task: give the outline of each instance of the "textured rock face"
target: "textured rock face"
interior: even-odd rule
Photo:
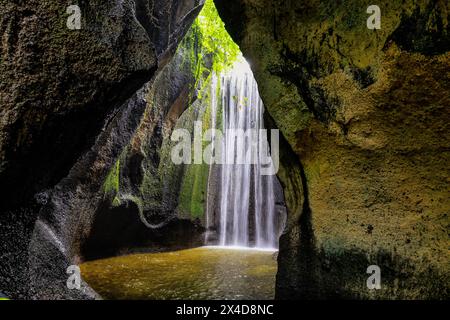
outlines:
[[[146,106],[143,96],[146,89],[139,89],[169,62],[178,44],[201,8],[203,1],[136,0],[132,1],[92,1],[80,3],[82,30],[69,30],[66,26],[66,5],[58,1],[28,1],[24,3],[2,2],[0,24],[2,28],[0,75],[0,120],[0,174],[2,201],[0,205],[1,217],[0,231],[1,237],[0,286],[3,292],[14,298],[34,297],[45,298],[96,296],[85,286],[83,292],[70,292],[65,288],[66,266],[77,262],[81,241],[92,222],[92,213],[102,200],[102,184],[109,170],[133,136]],[[35,222],[40,209],[39,220]]]
[[[281,238],[277,284],[277,298],[316,298],[339,297],[380,298],[448,298],[450,284],[447,275],[449,270],[448,235],[450,204],[448,198],[449,185],[450,135],[448,106],[450,102],[448,1],[380,1],[381,14],[381,30],[367,30],[367,3],[362,1],[291,1],[215,0],[216,4],[228,30],[252,65],[263,99],[275,126],[280,129],[285,139],[279,176],[284,186],[289,215],[286,232]],[[378,265],[381,269],[382,289],[370,291],[366,286],[368,265]]]
[[[336,1],[215,0],[227,27],[252,65],[268,112],[267,124],[282,130],[280,177],[289,211],[288,224],[280,245],[277,297],[286,298],[358,297],[363,298],[449,298],[448,212],[449,170],[449,48],[448,3],[444,1],[380,1],[382,28],[376,31],[366,29],[366,2],[356,0]],[[186,106],[185,84],[191,81],[180,73],[172,80],[169,63],[177,45],[201,7],[201,0],[82,1],[82,30],[66,29],[66,5],[56,1],[32,1],[22,2],[2,1],[0,56],[0,220],[0,290],[11,298],[96,298],[96,293],[83,283],[81,292],[66,290],[67,267],[108,248],[105,254],[116,254],[129,247],[138,247],[147,241],[159,243],[171,232],[176,239],[193,239],[200,233],[190,221],[203,216],[187,216],[204,204],[205,168],[185,173],[163,165],[167,148],[163,142]],[[367,266],[375,264],[381,267],[382,290],[366,290]],[[156,85],[156,73],[174,82],[168,93]],[[162,226],[151,238],[141,222],[142,214],[148,223]],[[180,124],[190,123],[199,116],[195,112],[183,114]],[[118,233],[125,235],[119,243],[101,242]],[[116,186],[114,168],[119,167],[119,192],[111,192]],[[162,186],[160,178],[170,171],[169,183]],[[177,202],[179,194],[191,195]],[[170,226],[171,217],[180,223]],[[163,100],[166,104],[148,106]],[[127,224],[128,230],[117,228]]]
[[[191,29],[182,42],[173,58],[144,90],[140,102],[146,106],[144,114],[133,137],[111,170],[103,186],[103,199],[99,207],[95,209],[93,226],[87,234],[80,253],[83,260],[87,260],[143,250],[148,251],[157,251],[197,246],[203,244],[203,213],[192,217],[189,210],[180,213],[179,207],[180,197],[184,197],[190,202],[193,196],[192,185],[181,194],[183,182],[189,175],[190,166],[174,165],[171,159],[171,148],[173,144],[170,138],[175,126],[193,130],[195,120],[201,120],[205,113],[206,105],[197,95],[195,71],[198,61],[189,59],[198,56],[195,50],[199,48],[198,37]],[[208,168],[201,166],[201,175],[208,177]],[[205,193],[206,180],[198,186]],[[203,207],[204,203],[199,201],[198,206]],[[204,77],[197,83],[204,82]],[[196,179],[196,171],[192,179]]]
[[[203,136],[212,125],[213,100],[218,100],[217,115],[214,121],[217,129],[222,130],[222,100],[211,97],[220,91],[221,79],[217,79],[218,84],[214,85],[212,73],[215,54],[204,55],[205,50],[200,39],[206,36],[196,22],[181,43],[172,59],[143,91],[139,101],[147,106],[134,136],[110,171],[103,185],[103,198],[99,206],[92,215],[92,222],[79,229],[88,230],[81,240],[81,250],[78,254],[81,260],[89,260],[135,252],[161,251],[188,248],[204,245],[205,241],[209,244],[217,244],[217,233],[220,222],[220,195],[221,191],[220,178],[221,165],[195,164],[173,164],[171,153],[179,142],[171,140],[172,133],[178,129],[189,133],[193,138],[195,122],[201,122]],[[283,229],[286,213],[281,186],[277,181],[275,186],[276,196],[276,207],[278,215],[276,230]],[[251,191],[250,205],[252,208],[254,196]],[[191,153],[194,154],[194,144],[191,142]],[[207,147],[208,142],[202,141],[203,148]]]

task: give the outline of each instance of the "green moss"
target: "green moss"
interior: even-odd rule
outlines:
[[[116,207],[116,206],[120,206],[121,202],[118,196],[119,192],[120,184],[119,179],[120,181],[120,160],[117,160],[116,162],[109,172],[103,185],[104,198],[114,199],[112,201],[112,205]]]
[[[162,189],[160,176],[163,176],[153,169],[149,170],[144,170],[144,175],[142,183],[140,187],[140,191],[144,202],[144,208],[149,209],[149,208],[156,209],[160,208],[162,204]]]
[[[114,207],[120,206],[121,202],[119,198],[117,197],[119,196],[115,196],[113,201],[112,204]]]
[[[120,171],[120,160],[117,160],[117,161],[108,174],[103,186],[104,193],[105,195],[110,194],[112,194],[117,195],[119,191],[119,187],[120,185],[119,181]]]
[[[194,179],[194,183],[192,187],[191,216],[194,218],[201,218],[204,214],[205,206],[207,194],[207,187],[209,171],[209,166],[202,164],[203,165],[198,165],[194,168],[195,172]]]
[[[181,116],[176,125],[191,130],[195,120],[203,122],[202,133],[211,128],[211,80],[214,73],[218,74],[231,67],[240,55],[240,50],[228,34],[212,0],[207,0],[203,9],[178,48],[177,57],[183,71],[191,72],[192,81],[188,99],[190,106]],[[181,190],[176,193],[174,201],[178,200],[177,209],[178,213],[185,218],[190,219],[204,218],[209,170],[209,165],[188,165],[183,168],[173,165],[169,158],[171,149],[170,136],[165,136],[160,151],[161,162],[157,170],[145,170],[140,190],[144,203],[145,208],[156,208],[161,207],[161,200],[171,193],[164,190]],[[221,116],[219,111],[216,126],[220,126]],[[217,88],[217,97],[220,92],[220,82]],[[203,141],[203,149],[210,143]],[[171,177],[162,179],[161,177]]]
[[[205,213],[205,206],[207,194],[207,187],[209,171],[209,166],[205,164],[195,164],[187,167],[187,169],[183,178],[179,201],[178,211],[183,214],[188,215],[192,218],[202,218]]]
[[[330,169],[329,167],[329,163],[325,161],[314,161],[312,162],[308,162],[304,164],[304,168],[307,180],[310,183],[321,179],[321,175],[325,172]]]
[[[178,211],[182,214],[193,219],[205,217],[205,212],[207,197],[207,192],[209,172],[209,165],[204,163],[202,164],[193,164],[185,167],[179,199]],[[195,119],[202,122],[202,134],[204,135],[206,131],[212,128],[211,115],[212,111],[211,98],[211,77],[205,80],[204,88],[197,104],[192,106],[188,111],[190,119],[188,123],[193,123]],[[221,127],[221,112],[217,111],[216,127]],[[203,151],[212,142],[202,140],[202,145]],[[217,95],[220,93],[220,80],[218,78]],[[219,105],[218,110],[220,110]]]

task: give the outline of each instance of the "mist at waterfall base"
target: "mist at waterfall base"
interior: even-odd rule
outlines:
[[[238,139],[230,133],[233,129],[252,130],[264,130],[264,122],[263,118],[264,106],[259,94],[257,85],[249,65],[242,56],[229,72],[219,75],[213,75],[211,89],[211,127],[223,131],[224,136],[221,142],[220,189],[220,200],[218,228],[218,238],[212,247],[242,249],[254,248],[252,249],[275,251],[278,246],[278,233],[276,229],[275,212],[274,175],[262,175],[260,158],[243,164],[235,161],[237,157],[246,153],[249,146],[256,147],[256,154],[269,152],[267,138],[261,142],[259,136],[250,135],[245,139]],[[207,229],[210,229],[212,223],[211,212],[207,212]],[[208,244],[208,231],[204,241]],[[220,92],[218,88],[218,82],[220,78]],[[235,157],[230,161],[229,157]],[[208,190],[208,202],[210,191]],[[211,206],[207,205],[208,211]]]

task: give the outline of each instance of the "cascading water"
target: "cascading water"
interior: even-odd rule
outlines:
[[[221,148],[220,201],[219,234],[218,242],[222,246],[237,246],[275,249],[277,245],[277,236],[275,228],[275,214],[274,175],[262,175],[260,158],[255,156],[256,162],[238,160],[241,155],[247,155],[249,146],[254,146],[256,153],[267,152],[267,136],[264,137],[265,149],[258,135],[250,135],[245,139],[236,139],[235,131],[245,132],[249,129],[259,133],[264,127],[263,115],[264,107],[258,92],[258,88],[248,63],[242,58],[229,73],[221,75],[220,97],[216,97],[217,78],[213,78],[212,97],[211,101],[213,105],[211,114],[213,127],[218,123],[217,118],[218,110],[217,105],[221,105],[221,117],[223,138]]]

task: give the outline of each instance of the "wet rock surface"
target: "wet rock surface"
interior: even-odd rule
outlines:
[[[66,26],[66,6],[56,1],[29,1],[25,3],[2,2],[0,23],[3,31],[1,72],[1,142],[0,146],[1,167],[0,174],[2,199],[0,231],[2,239],[2,258],[0,262],[0,286],[5,294],[13,298],[45,298],[96,297],[88,287],[79,292],[70,291],[65,287],[67,265],[79,263],[81,241],[89,231],[93,220],[92,214],[102,201],[102,185],[110,169],[131,139],[145,110],[144,84],[153,78],[171,59],[177,46],[201,8],[202,1],[175,1],[85,2],[80,5],[82,20],[82,30],[69,30]]]
[[[184,165],[173,165],[170,156],[171,144],[170,137],[178,119],[196,99],[195,76],[193,70],[197,61],[190,61],[191,52],[198,43],[191,30],[180,45],[173,58],[146,87],[142,92],[141,103],[145,105],[145,110],[135,133],[114,164],[103,183],[103,200],[95,209],[93,228],[86,234],[81,253],[82,259],[87,260],[123,254],[128,252],[153,251],[191,247],[201,245],[203,241],[202,235],[203,231],[202,222],[198,219],[180,215],[177,210],[185,169]],[[193,127],[195,118],[189,118],[185,125]]]
[[[286,143],[281,156],[282,167],[279,173],[288,207],[288,227],[280,242],[279,269],[277,277],[277,298],[448,298],[450,284],[446,275],[450,267],[447,247],[450,204],[448,200],[450,147],[449,112],[449,46],[448,2],[444,1],[380,1],[382,29],[370,31],[366,26],[367,4],[361,1],[262,1],[240,0],[234,1],[214,0],[228,30],[250,62],[260,89],[260,93],[275,127],[280,128]],[[369,291],[366,286],[368,265],[380,265],[383,285],[381,290]]]
[[[444,1],[381,1],[382,29],[374,31],[366,28],[366,3],[358,0],[338,1],[214,0],[227,28],[251,64],[267,111],[266,127],[279,128],[282,134],[279,177],[288,209],[287,229],[281,238],[276,289],[276,298],[448,298],[450,286],[448,240],[450,133],[448,108],[450,104],[448,3]],[[208,168],[198,167],[189,171],[167,165],[167,137],[176,125],[187,125],[200,118],[201,102],[189,112],[183,112],[195,98],[189,94],[190,73],[181,67],[181,55],[170,65],[177,46],[200,9],[202,1],[138,0],[81,3],[82,30],[66,29],[66,7],[58,1],[1,2],[0,7],[2,32],[0,70],[0,190],[2,197],[0,205],[0,290],[10,298],[100,298],[84,281],[80,292],[66,289],[67,267],[86,260],[138,250],[145,246],[178,246],[176,236],[193,246],[205,228],[204,211],[206,195],[202,191],[208,176]],[[366,285],[368,265],[379,265],[382,273],[382,290],[368,291]],[[121,233],[124,241],[112,241],[111,232]]]

